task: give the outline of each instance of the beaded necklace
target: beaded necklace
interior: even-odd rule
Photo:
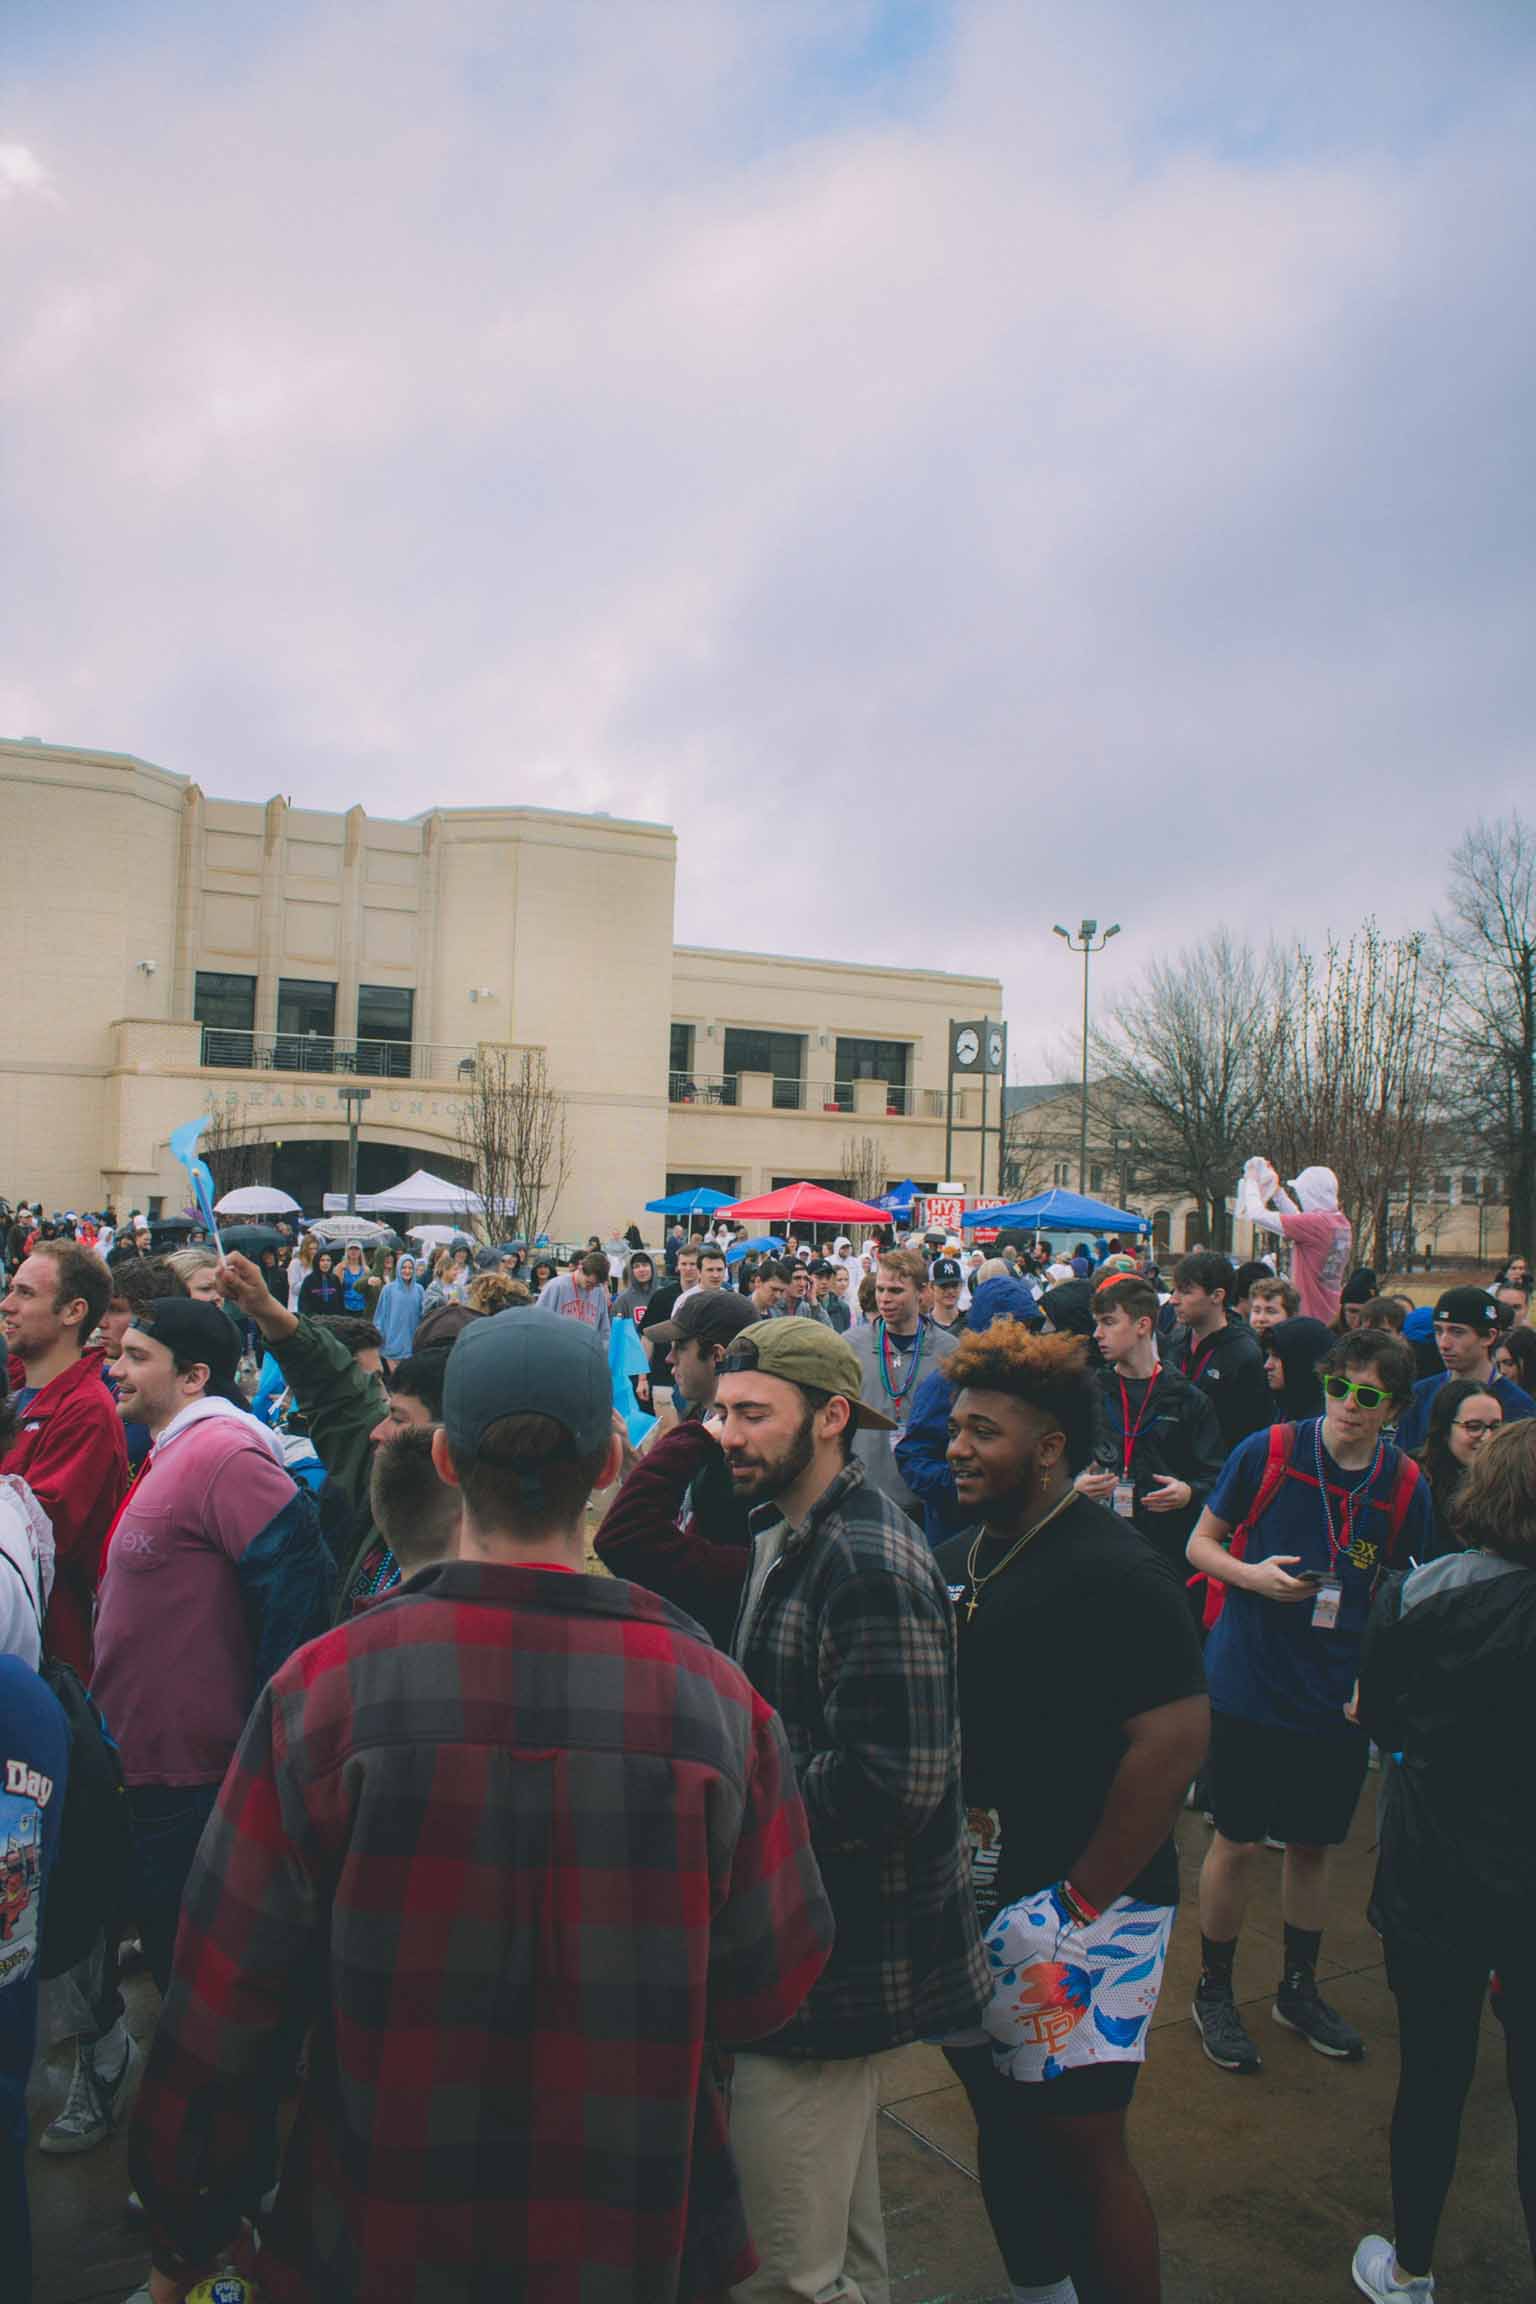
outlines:
[[[926,1322],[920,1319],[912,1358],[905,1382],[898,1384],[892,1377],[900,1374],[899,1354],[893,1351],[886,1322],[878,1317],[877,1322],[882,1386],[886,1396],[899,1410],[915,1385],[926,1339]]]

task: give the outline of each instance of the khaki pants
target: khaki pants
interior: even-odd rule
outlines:
[[[731,2292],[739,2304],[889,2304],[889,2278],[880,2199],[876,2136],[879,2059],[814,2060],[745,2053],[737,2055],[731,2097],[731,2141],[740,2172],[747,2222],[760,2263],[758,2272]]]

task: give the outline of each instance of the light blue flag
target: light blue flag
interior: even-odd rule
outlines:
[[[213,1180],[207,1164],[199,1155],[198,1146],[202,1130],[209,1125],[211,1116],[205,1115],[174,1130],[169,1140],[172,1154],[186,1169],[199,1219],[204,1229],[210,1234],[219,1253],[223,1254],[213,1203]]]
[[[631,1378],[650,1375],[650,1365],[636,1326],[631,1318],[623,1316],[613,1318],[610,1329],[609,1357],[614,1407],[624,1422],[631,1445],[637,1447],[656,1424],[656,1419],[639,1406]]]

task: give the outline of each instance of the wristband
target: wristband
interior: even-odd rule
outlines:
[[[1103,1915],[1066,1879],[1059,1884],[1057,1892],[1075,1923],[1080,1926],[1088,1926],[1098,1921]]]

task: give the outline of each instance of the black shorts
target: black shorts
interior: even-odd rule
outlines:
[[[1348,1835],[1368,1764],[1369,1741],[1364,1731],[1344,1722],[1339,1730],[1314,1734],[1255,1723],[1240,1717],[1213,1712],[1207,1777],[1216,1829],[1229,1841],[1249,1845],[1268,1837],[1302,1846],[1332,1846],[1342,1843]]]
[[[1024,2135],[1038,2118],[1085,2117],[1130,2107],[1143,2063],[1126,2061],[1075,2067],[1037,2085],[1021,2083],[996,2071],[990,2046],[945,2049],[946,2058],[965,2087],[979,2122],[985,2118],[992,2127]]]

